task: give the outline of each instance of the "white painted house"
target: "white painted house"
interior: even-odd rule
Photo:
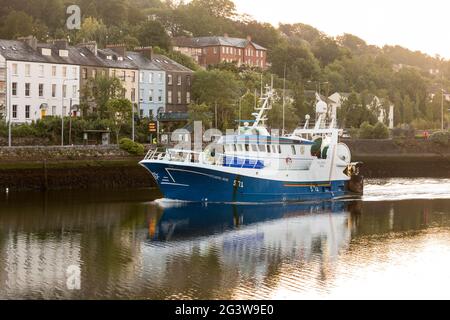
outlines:
[[[39,47],[35,39],[28,38],[21,41],[5,40],[0,40],[0,65],[4,62],[6,71],[6,119],[16,123],[31,122],[47,116],[68,116],[70,112],[70,105],[79,105],[79,81],[80,67],[69,63],[69,51],[63,48],[57,49],[50,47]]]

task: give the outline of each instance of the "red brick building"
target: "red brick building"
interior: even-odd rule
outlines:
[[[267,69],[267,49],[253,42],[249,36],[245,39],[228,37],[226,34],[222,37],[215,36],[213,37],[199,37],[195,38],[177,37],[173,39],[173,49],[191,57],[200,65],[204,67],[222,62],[234,62],[239,65],[245,65],[259,67],[263,69]]]

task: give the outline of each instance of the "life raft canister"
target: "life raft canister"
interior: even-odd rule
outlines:
[[[289,165],[292,164],[292,159],[289,157],[287,157],[285,161],[287,162],[285,163]]]

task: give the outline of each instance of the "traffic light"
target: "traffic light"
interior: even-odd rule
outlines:
[[[150,123],[149,121],[148,128],[149,132],[152,133],[156,133],[157,131],[157,122],[153,121],[151,121]]]

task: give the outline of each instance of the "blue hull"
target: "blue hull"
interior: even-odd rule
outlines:
[[[237,175],[215,170],[179,165],[170,165],[162,163],[141,163],[145,168],[151,172],[164,197],[168,199],[197,202],[228,202],[232,203],[241,202],[275,202],[331,199],[351,195],[348,189],[348,181],[298,182],[285,182]]]

